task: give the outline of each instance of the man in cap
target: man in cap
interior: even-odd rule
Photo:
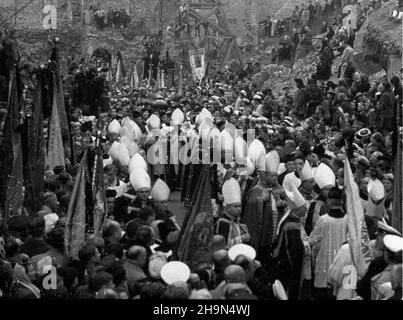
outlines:
[[[323,93],[321,89],[317,87],[317,81],[314,79],[310,79],[308,80],[307,91],[307,97],[308,103],[306,117],[310,117],[311,116],[315,113],[316,109],[317,106],[320,105],[323,99]]]
[[[265,156],[263,152],[257,156],[259,159],[257,168],[260,172],[260,177],[257,183],[251,190],[248,197],[244,211],[243,221],[247,226],[251,236],[250,245],[254,247],[257,253],[257,258],[264,265],[268,265],[273,243],[274,243],[276,230],[279,219],[278,208],[281,205],[279,195],[277,194],[278,186],[277,174],[279,168],[280,158],[277,151],[273,150]]]
[[[253,111],[255,111],[258,117],[262,116],[263,115],[263,111],[262,98],[260,95],[256,94],[253,98],[252,105]]]
[[[132,117],[135,122],[139,127],[141,130],[141,131],[143,134],[147,132],[147,125],[145,121],[143,119],[141,113],[137,111],[133,111],[132,113]]]
[[[235,103],[234,109],[235,111],[239,111],[243,106],[244,102],[243,104],[244,98],[246,98],[246,94],[247,95],[245,90],[241,90],[237,99]]]
[[[301,294],[302,274],[304,262],[305,246],[309,251],[309,244],[301,239],[307,239],[301,220],[306,215],[306,207],[305,200],[297,189],[295,185],[292,185],[291,190],[285,190],[288,200],[289,209],[281,220],[277,229],[278,236],[277,245],[274,251],[274,257],[277,262],[274,269],[277,273],[279,279],[286,289],[289,300],[298,300]]]
[[[297,119],[301,121],[305,119],[306,118],[305,116],[307,108],[308,98],[306,89],[303,80],[299,78],[295,78],[294,80],[296,84],[297,88],[297,90],[294,97],[294,103],[293,112]]]
[[[285,155],[283,161],[285,165],[286,171],[279,175],[278,177],[278,181],[280,185],[282,185],[284,180],[285,176],[290,173],[294,173],[296,171],[296,167],[294,157],[295,154],[294,153],[290,153],[290,154]]]
[[[134,190],[130,190],[121,197],[116,198],[114,211],[113,216],[120,222],[124,224],[138,216],[141,208],[144,208],[148,206],[154,208],[154,204],[150,196],[150,190],[151,188],[150,179],[146,171],[139,170],[138,171],[135,177],[131,177],[131,183]]]
[[[379,289],[381,285],[387,282],[390,282],[392,277],[392,271],[395,265],[402,264],[403,244],[403,238],[399,236],[395,235],[386,235],[383,237],[384,251],[384,259],[387,264],[387,266],[383,271],[371,278],[371,300],[378,300],[381,293]]]
[[[222,192],[224,200],[225,205],[225,209],[224,213],[222,217],[218,219],[216,226],[216,233],[222,235],[226,240],[227,244],[229,248],[235,244],[248,242],[250,240],[250,236],[246,225],[240,223],[240,216],[242,211],[241,196],[241,189],[237,180],[232,178],[223,183]]]
[[[312,168],[307,160],[306,160],[302,169],[297,170],[299,178],[301,179],[301,185],[299,188],[299,190],[305,199],[307,206],[307,214],[300,220],[304,226],[305,230],[308,229],[307,233],[310,234],[314,225],[323,211],[322,205],[322,201],[316,199],[317,196],[314,193],[314,188],[316,184],[314,178]]]
[[[314,180],[316,184],[314,190],[317,194],[315,198],[316,202],[314,207],[310,207],[305,222],[305,230],[309,236],[315,226],[317,220],[328,211],[328,196],[329,192],[336,184],[336,178],[334,172],[325,164],[321,163],[317,169],[314,176]]]
[[[158,179],[155,183],[151,191],[150,195],[155,205],[154,209],[155,215],[156,220],[161,220],[165,222],[169,219],[175,226],[178,231],[180,228],[173,213],[168,209],[168,205],[170,190],[167,184],[162,180]]]
[[[117,174],[117,169],[115,165],[111,164],[104,167],[105,187],[109,190],[115,190],[116,192],[116,197],[119,197],[126,193],[128,190],[126,183],[118,179]]]

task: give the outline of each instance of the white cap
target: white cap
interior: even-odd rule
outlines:
[[[386,235],[383,237],[383,241],[384,245],[388,250],[393,252],[396,253],[402,250],[403,250],[403,238],[395,235]]]
[[[224,199],[224,203],[225,205],[229,205],[237,203],[241,203],[241,189],[239,184],[238,181],[233,178],[230,179],[226,181],[225,181],[222,187],[222,194]]]
[[[256,94],[256,95],[252,98],[256,100],[260,100],[263,98],[261,96]]]
[[[130,141],[133,141],[134,143],[136,136],[135,137],[135,132],[133,128],[133,127],[126,124],[127,125],[123,125],[120,131],[120,136],[125,138]]]
[[[172,284],[176,282],[187,282],[190,276],[190,270],[188,266],[184,263],[179,261],[172,261],[167,263],[162,267],[161,272],[161,277],[165,283],[169,284],[168,285]]]
[[[285,175],[282,186],[285,190],[292,191],[292,187],[293,185],[297,188],[299,188],[302,183],[300,179],[296,176],[294,172],[292,172]]]
[[[220,146],[221,140],[221,133],[217,127],[212,127],[209,133],[209,140],[210,142],[213,141],[213,147],[217,147]]]
[[[202,144],[205,145],[210,146],[210,132],[214,125],[211,119],[206,119],[201,123],[200,124],[198,130],[199,131],[199,135],[202,140]]]
[[[113,164],[113,160],[109,154],[109,157],[107,159],[103,159],[103,167],[107,166],[108,165]]]
[[[178,108],[176,109],[175,109],[171,116],[171,123],[174,125],[179,125],[183,123],[185,118],[185,117],[182,111]]]
[[[111,133],[115,133],[119,134],[120,132],[121,126],[119,122],[115,119],[111,121],[108,126],[108,132]]]
[[[220,137],[221,135],[221,150],[224,151],[229,152],[233,152],[234,146],[234,141],[229,131],[225,129],[221,132]]]
[[[279,166],[278,175],[280,175],[287,171],[286,166],[285,168],[285,163],[280,163]]]
[[[129,152],[129,156],[131,157],[135,155],[137,153],[139,149],[137,143],[129,139],[128,137],[124,136],[119,140],[119,143],[124,144],[127,148]]]
[[[160,134],[161,132],[162,136],[167,137],[170,132],[174,131],[175,128],[172,126],[167,126],[166,124],[162,124],[161,127]]]
[[[242,163],[246,162],[247,152],[247,145],[245,141],[242,137],[239,136],[235,138],[234,145],[235,151],[234,149],[235,154],[235,158],[237,162],[238,163]]]
[[[305,160],[305,161],[304,165],[302,169],[299,173],[299,175],[302,181],[303,181],[315,178],[314,177],[314,174],[313,174],[311,166],[308,161],[309,160]]]
[[[59,217],[57,214],[53,213],[52,213],[44,216],[45,224],[45,232],[47,233],[51,232],[54,228],[56,224],[59,219]]]
[[[139,169],[141,168],[133,170],[130,174],[130,181],[135,191],[137,191],[141,189],[150,189],[151,185],[151,181],[149,176],[147,172],[142,169]]]
[[[371,197],[368,197],[365,214],[369,216],[376,217],[380,219],[382,219],[384,216],[386,212],[385,203],[385,199],[382,200],[378,203],[379,202],[375,203],[374,202]]]
[[[277,173],[279,169],[280,159],[280,157],[277,151],[276,150],[272,150],[266,155],[265,160],[265,168],[267,172],[270,172]]]
[[[304,198],[297,188],[294,184],[291,184],[291,190],[286,190],[288,189],[284,188],[287,198],[287,202],[290,209],[296,209],[301,207],[305,205],[306,202]]]
[[[233,261],[240,255],[243,255],[252,260],[254,260],[256,257],[256,252],[254,248],[248,245],[244,244],[236,244],[229,249],[228,254],[229,258]]]
[[[317,168],[314,177],[314,179],[319,188],[322,189],[328,186],[332,186],[333,187],[335,186],[336,178],[334,173],[330,167],[325,164],[321,163]]]
[[[288,298],[283,285],[282,284],[279,280],[275,280],[274,284],[273,285],[273,293],[275,297],[279,300],[288,300]]]
[[[131,140],[133,141],[138,140],[142,137],[142,132],[139,126],[132,120],[126,117],[122,121],[122,127],[120,133],[121,136],[126,136]]]
[[[243,169],[242,167],[237,169],[237,174],[239,175],[248,176],[252,174],[254,172],[255,168],[254,164],[252,162],[248,156],[246,159],[246,165]]]
[[[168,186],[162,179],[158,178],[153,187],[150,194],[152,198],[156,201],[166,201],[169,199],[170,191],[169,187]]]
[[[265,169],[265,160],[266,152],[265,148],[263,144],[260,140],[256,139],[250,144],[250,145],[248,149],[248,156],[251,161],[255,167],[259,170],[264,171]]]
[[[129,172],[130,173],[137,169],[141,169],[145,171],[148,171],[148,167],[146,162],[139,152],[138,152],[133,156],[132,156],[129,162],[129,166],[128,170]]]
[[[132,123],[134,129],[135,137],[135,141],[136,141],[140,140],[142,136],[142,132],[139,126],[133,121],[133,125]]]
[[[199,124],[203,122],[204,120],[208,119],[212,120],[212,116],[210,112],[205,108],[204,107],[196,118],[196,123]]]
[[[151,129],[159,129],[160,127],[161,122],[159,117],[157,115],[153,114],[148,118],[147,123],[150,125]]]
[[[121,143],[119,143],[118,152],[119,152],[118,157],[119,162],[121,166],[129,166],[130,156],[128,149],[125,144]]]
[[[115,160],[119,160],[119,155],[120,143],[116,141],[114,141],[108,151],[108,153],[114,161]]]
[[[377,202],[381,200],[385,197],[385,190],[384,186],[380,180],[378,179],[374,180],[370,180],[370,181],[368,184],[368,193],[371,198],[374,202]]]

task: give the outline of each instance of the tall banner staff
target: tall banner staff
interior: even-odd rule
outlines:
[[[150,56],[150,63],[149,72],[148,83],[148,87],[151,87],[152,70],[153,65],[152,61],[153,57],[152,53]]]

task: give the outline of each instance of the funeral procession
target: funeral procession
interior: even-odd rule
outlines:
[[[153,320],[168,314],[174,319],[200,314],[214,316],[229,314],[255,319],[252,300],[330,301],[341,300],[402,300],[403,211],[403,130],[402,119],[403,85],[402,47],[403,0],[0,0],[0,306],[16,300],[143,300],[151,301]],[[204,300],[197,307],[187,300]]]

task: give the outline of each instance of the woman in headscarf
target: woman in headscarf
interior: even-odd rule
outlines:
[[[36,271],[35,273],[34,267],[28,255],[24,254],[20,254],[17,259],[17,263],[14,267],[14,281],[12,285],[11,292],[11,297],[17,299],[40,299],[41,297],[40,289],[34,285],[32,281],[35,279]]]

